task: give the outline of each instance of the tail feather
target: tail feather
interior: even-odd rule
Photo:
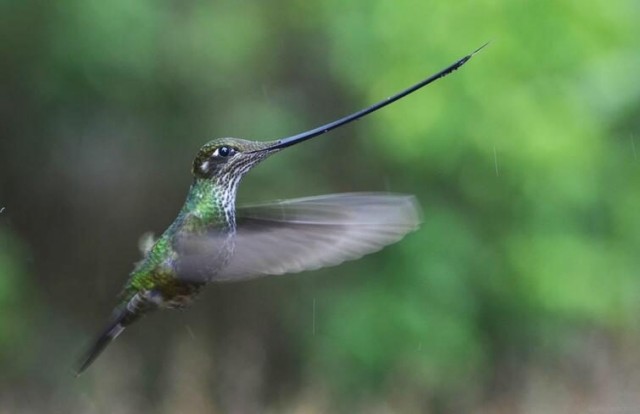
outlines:
[[[114,339],[120,335],[125,328],[125,318],[126,320],[129,313],[125,311],[115,318],[95,341],[80,361],[75,371],[76,375],[77,376],[81,375],[95,360]]]

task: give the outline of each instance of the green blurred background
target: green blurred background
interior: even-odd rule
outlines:
[[[289,412],[294,413],[458,413],[640,412],[640,115],[640,4],[636,1],[524,1],[490,0],[447,2],[368,0],[346,2],[256,1],[3,0],[0,9],[0,413],[211,413]],[[139,256],[137,241],[145,231],[161,232],[177,214],[189,185],[192,158],[203,143],[220,135],[265,140],[294,134],[364,107],[450,64],[489,39],[493,43],[457,73],[360,122],[277,155],[251,172],[240,187],[240,203],[348,191],[390,191],[416,194],[425,211],[422,229],[382,252],[337,268],[242,283],[211,286],[191,310],[155,313],[121,337],[85,375],[75,380],[69,371],[74,359],[107,319],[122,284]]]

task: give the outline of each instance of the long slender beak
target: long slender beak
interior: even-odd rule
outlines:
[[[416,84],[398,93],[371,106],[334,121],[310,130],[288,137],[277,140],[271,145],[253,152],[277,150],[288,147],[302,142],[326,133],[372,113],[412,93],[433,82],[450,74],[458,69],[473,57],[477,53],[489,44],[489,41],[483,45],[454,63],[447,67]]]

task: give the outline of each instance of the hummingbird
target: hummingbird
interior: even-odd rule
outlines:
[[[354,260],[398,241],[408,233],[417,229],[420,223],[420,206],[412,195],[381,193],[345,193],[270,202],[236,208],[235,203],[237,188],[243,176],[261,161],[284,149],[326,133],[374,112],[457,70],[483,48],[486,44],[447,67],[416,84],[378,103],[327,124],[289,137],[271,141],[253,141],[236,138],[219,138],[206,143],[198,152],[192,164],[193,181],[178,216],[157,240],[150,240],[143,252],[143,259],[136,264],[119,296],[118,302],[106,327],[92,344],[75,369],[76,376],[82,374],[112,341],[129,326],[150,312],[159,309],[182,309],[191,304],[203,287],[212,282],[237,281],[264,276],[298,272],[336,265],[348,260]]]

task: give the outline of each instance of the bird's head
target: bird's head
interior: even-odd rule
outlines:
[[[277,148],[271,149],[273,142],[261,142],[227,137],[229,138],[221,138],[210,141],[201,148],[194,160],[192,168],[192,173],[196,178],[213,179],[226,176],[233,176],[239,178],[250,169],[265,158],[272,153],[277,152]]]

